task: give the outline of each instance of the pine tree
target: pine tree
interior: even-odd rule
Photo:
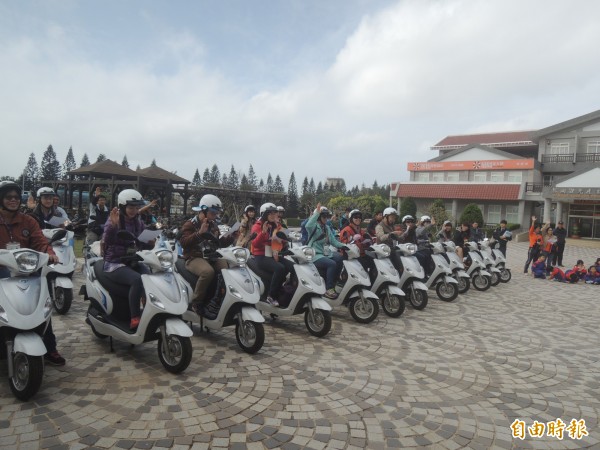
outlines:
[[[127,157],[125,154],[121,163],[121,165],[127,168],[129,168],[130,167],[128,161]]]
[[[316,189],[316,194],[319,195],[323,193],[323,186],[321,182],[319,182]]]
[[[157,167],[156,159],[153,159],[151,163],[151,167]]]
[[[66,177],[68,173],[76,168],[76,162],[73,153],[72,147],[70,147],[67,154],[65,161],[63,165],[63,173],[62,178],[66,178]]]
[[[101,153],[100,153],[97,158],[96,163],[101,162],[107,160],[107,158],[105,154]]]
[[[316,190],[314,181],[312,177],[311,178],[309,184],[309,192],[312,194],[316,194]]]
[[[201,184],[201,180],[200,175],[198,169],[196,169],[191,185],[192,186],[200,186]]]
[[[222,177],[222,178],[220,185],[225,188],[229,186],[228,178],[227,174],[224,173]]]
[[[270,193],[274,192],[273,179],[270,173],[268,173],[268,175],[266,185],[266,192]]]
[[[345,180],[342,179],[338,186],[337,185],[338,190],[342,195],[346,195],[346,189]]]
[[[236,172],[234,167],[232,164],[231,169],[228,178],[228,187],[232,189],[238,189],[239,187],[239,180],[237,172]]]
[[[251,190],[253,189],[249,184],[248,180],[245,174],[243,174],[240,183],[240,190]]]
[[[141,166],[138,164],[136,167],[136,171],[140,171],[141,170]]]
[[[214,186],[218,186],[221,182],[221,175],[218,167],[215,163],[211,168],[210,179],[210,183]]]
[[[261,178],[258,185],[258,191],[261,192],[266,192],[265,184],[264,183],[263,179]]]
[[[87,155],[87,153],[84,153],[80,164],[80,168],[83,167],[89,166],[90,165],[90,161]]]
[[[210,185],[211,181],[211,177],[210,172],[208,168],[207,167],[203,173],[202,184],[205,185]]]
[[[301,196],[303,196],[309,193],[309,184],[308,179],[305,175],[304,181],[303,179],[302,187]]]
[[[45,181],[56,180],[60,178],[60,172],[61,168],[59,163],[56,158],[56,154],[50,144],[43,155],[41,163],[40,177],[40,181]]]
[[[254,170],[252,164],[250,164],[247,177],[248,183],[251,187],[252,189],[256,189],[258,185],[257,180],[257,178]]]
[[[282,181],[279,175],[276,175],[276,177],[273,186],[273,192],[280,193],[285,193],[285,189],[283,185]]]
[[[25,180],[25,190],[33,190],[37,186],[39,173],[38,165],[34,153],[31,153],[29,157],[28,161],[24,170]]]
[[[288,206],[289,212],[287,213],[291,216],[297,216],[298,213],[299,203],[297,188],[294,171],[292,172],[289,180],[287,193],[288,197]]]

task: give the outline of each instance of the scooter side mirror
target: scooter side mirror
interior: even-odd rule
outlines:
[[[66,236],[67,232],[65,229],[60,229],[54,233],[50,241],[50,243],[63,239]]]
[[[289,241],[290,241],[289,237],[283,232],[282,231],[278,231],[276,234],[277,237],[282,240]]]

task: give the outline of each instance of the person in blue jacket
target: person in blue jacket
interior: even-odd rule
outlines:
[[[336,238],[332,228],[327,225],[327,222],[330,218],[332,214],[327,208],[318,204],[314,212],[307,222],[305,227],[310,237],[307,244],[314,249],[315,253],[313,261],[318,270],[326,272],[326,290],[325,297],[331,299],[335,299],[338,295],[335,290],[335,285],[341,273],[343,266],[343,256],[338,252],[332,251],[331,246],[339,249],[343,249],[347,250],[348,248]]]

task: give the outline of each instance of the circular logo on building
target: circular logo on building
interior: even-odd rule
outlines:
[[[476,170],[481,168],[481,162],[479,161],[474,161],[473,165],[473,169],[475,169]]]

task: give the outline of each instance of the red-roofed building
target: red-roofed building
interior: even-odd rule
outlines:
[[[448,136],[430,148],[439,152],[437,157],[428,161],[408,163],[409,182],[391,183],[390,202],[400,208],[402,198],[412,197],[417,205],[417,215],[426,214],[433,200],[442,199],[449,214],[456,222],[467,203],[475,203],[482,209],[485,224],[497,224],[502,219],[528,227],[531,214],[543,218],[544,222],[565,221],[570,235],[578,234],[582,237],[600,238],[600,165],[600,110],[536,131],[521,131]]]

